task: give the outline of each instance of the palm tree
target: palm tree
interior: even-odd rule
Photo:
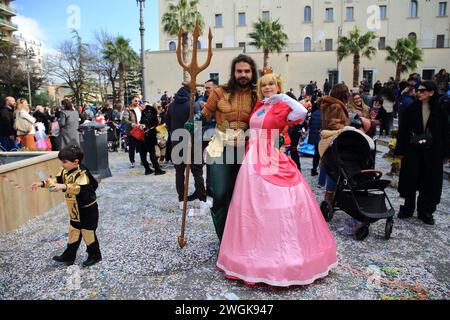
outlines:
[[[134,66],[139,63],[139,58],[135,51],[130,47],[130,40],[126,40],[123,36],[119,36],[113,40],[107,40],[104,45],[105,49],[102,50],[103,58],[108,61],[113,62],[117,62],[119,65],[119,100],[123,105],[124,101],[124,87],[126,72],[128,69]]]
[[[402,38],[397,40],[396,44],[395,49],[389,46],[386,47],[388,54],[385,60],[396,64],[396,74],[395,79],[398,83],[400,81],[401,73],[416,69],[419,62],[423,61],[423,50],[417,47],[416,40],[408,37],[409,38]]]
[[[375,54],[377,49],[370,44],[376,38],[376,34],[374,32],[370,31],[364,34],[363,35],[356,25],[353,30],[350,32],[349,37],[339,37],[338,44],[339,42],[339,46],[337,50],[338,60],[341,61],[348,56],[353,55],[353,86],[357,87],[359,83],[359,71],[361,60],[361,56],[366,57],[369,59]]]
[[[257,22],[253,23],[253,29],[255,30],[248,35],[253,41],[249,44],[254,46],[258,49],[263,49],[264,55],[264,70],[267,70],[269,66],[269,53],[275,52],[280,53],[287,45],[288,37],[283,31],[283,26],[279,23],[279,19],[275,21],[271,21],[267,19],[261,19],[259,18]]]
[[[177,36],[181,26],[183,27],[182,40],[182,57],[184,62],[187,63],[188,49],[189,44],[188,41],[188,34],[194,31],[196,20],[198,20],[200,33],[201,35],[203,33],[204,25],[204,20],[197,8],[198,0],[179,0],[178,4],[169,4],[168,10],[162,17],[163,30],[170,36]],[[183,74],[183,78],[184,82],[188,82],[189,78],[188,72],[184,71]]]

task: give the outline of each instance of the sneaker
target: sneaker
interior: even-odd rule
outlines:
[[[83,267],[88,267],[94,265],[102,260],[102,258],[101,256],[97,257],[88,256],[88,259],[82,263]]]
[[[135,168],[135,163],[132,163],[130,167],[131,168]]]

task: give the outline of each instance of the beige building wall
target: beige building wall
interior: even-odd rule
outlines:
[[[353,68],[352,58],[348,57],[338,65],[336,53],[338,34],[345,35],[356,25],[364,32],[371,30],[376,31],[377,37],[373,44],[376,48],[383,42],[387,45],[394,46],[397,39],[414,33],[425,53],[424,61],[418,67],[417,72],[422,74],[424,70],[433,70],[437,73],[441,68],[450,69],[450,19],[448,15],[450,8],[448,3],[445,15],[439,17],[439,3],[448,1],[438,0],[417,0],[417,17],[410,17],[411,0],[338,0],[236,0],[232,1],[212,0],[200,0],[198,8],[205,20],[206,31],[210,26],[213,33],[213,48],[218,43],[222,44],[223,49],[215,49],[211,65],[200,77],[199,81],[206,81],[212,73],[218,73],[220,83],[225,83],[229,77],[231,60],[244,51],[255,59],[259,69],[263,63],[262,53],[249,45],[248,33],[252,32],[252,23],[262,16],[263,11],[268,11],[271,19],[280,19],[288,36],[288,47],[280,54],[271,54],[269,64],[286,79],[286,87],[294,89],[298,94],[300,86],[306,84],[311,80],[317,80],[320,87],[328,76],[328,72],[339,69],[339,80],[351,85]],[[172,93],[178,89],[182,80],[182,71],[177,62],[175,52],[168,50],[170,41],[178,42],[176,38],[160,32],[160,52],[146,52],[146,62],[147,90],[152,98],[159,97],[166,90]],[[395,74],[395,65],[385,61],[386,51],[380,49],[372,60],[362,59],[360,76],[362,80],[364,70],[372,71],[374,83],[376,80],[385,81]],[[159,20],[167,9],[169,3],[177,4],[178,0],[159,0]],[[207,41],[206,32],[201,38],[200,62],[205,61]],[[305,21],[304,12],[308,5],[311,9],[311,21]],[[326,21],[326,8],[333,8],[333,17],[331,21]],[[443,48],[436,48],[438,35],[444,36]],[[245,13],[245,25],[239,26],[239,13]],[[215,15],[222,14],[222,26],[216,26]],[[386,6],[386,18],[380,17],[380,6]],[[305,38],[311,38],[310,52],[306,51]],[[333,42],[331,51],[326,51],[326,39]],[[353,19],[347,19],[347,10],[353,7]],[[238,46],[244,42],[246,43],[245,49]]]
[[[17,40],[12,37],[12,33],[18,30],[17,24],[13,23],[11,20],[12,17],[16,16],[16,11],[9,4],[14,0],[0,0],[0,35],[3,40],[12,42],[17,43]]]

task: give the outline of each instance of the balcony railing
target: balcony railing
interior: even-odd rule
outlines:
[[[326,50],[325,40],[321,42],[307,43],[289,43],[285,49],[283,49],[283,52],[315,52],[336,51],[338,44],[336,39],[333,40],[332,50]],[[450,48],[450,38],[446,38],[442,43],[442,41],[438,43],[437,39],[417,39],[417,47],[424,49],[441,48]],[[395,49],[396,40],[386,40],[383,48],[379,47],[379,40],[377,39],[372,42],[372,46],[382,51],[386,46],[390,46]],[[256,47],[247,44],[245,47],[245,52],[250,53],[262,52],[262,49],[256,49]]]
[[[7,15],[14,16],[18,15],[17,14],[17,12],[12,8],[11,7],[0,3],[0,12],[2,12]]]
[[[7,20],[1,17],[0,18],[0,27],[6,28],[7,30],[12,31],[17,31],[18,29],[18,25]]]

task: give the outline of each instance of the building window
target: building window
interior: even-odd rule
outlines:
[[[222,22],[222,14],[216,14],[215,17],[215,27],[223,27]]]
[[[435,70],[433,69],[423,69],[422,74],[422,79],[425,80],[433,80],[435,75]]]
[[[325,21],[333,21],[333,8],[326,8],[326,14]]]
[[[415,0],[411,0],[409,6],[409,17],[417,17],[418,15],[418,2]]]
[[[444,48],[445,42],[445,35],[437,35],[437,39],[436,46],[438,48]]]
[[[176,49],[176,43],[174,41],[170,41],[169,44],[169,50],[171,51],[175,51]]]
[[[244,42],[239,42],[238,46],[241,48],[245,48],[246,47],[246,43]]]
[[[304,40],[304,50],[305,52],[309,52],[312,51],[311,39],[310,37],[306,37]]]
[[[333,39],[325,39],[325,51],[332,51],[333,49]]]
[[[354,8],[352,7],[347,7],[346,10],[346,21],[353,21],[354,19]]]
[[[197,42],[197,48],[200,49],[201,49],[201,42],[199,39]]]
[[[329,70],[328,72],[328,76],[329,82],[331,87],[337,84],[339,80],[339,74],[337,70]]]
[[[216,43],[216,48],[219,49],[223,47],[222,44],[223,43]]]
[[[442,17],[446,16],[447,2],[439,2],[439,16]]]
[[[269,20],[270,18],[270,11],[263,11],[262,14],[262,19],[265,20]]]
[[[380,10],[380,19],[382,20],[386,20],[387,18],[387,6],[385,5],[381,5],[379,6]]]
[[[304,21],[307,22],[311,22],[312,17],[311,16],[311,8],[310,6],[306,6],[304,9]]]
[[[213,80],[216,80],[218,84],[219,82],[219,73],[210,73],[210,77],[209,78]]]
[[[238,13],[238,25],[241,26],[245,26],[246,24],[246,13],[242,12],[240,13]]]
[[[378,49],[382,50],[385,49],[386,45],[386,39],[385,37],[381,37],[379,38]]]

